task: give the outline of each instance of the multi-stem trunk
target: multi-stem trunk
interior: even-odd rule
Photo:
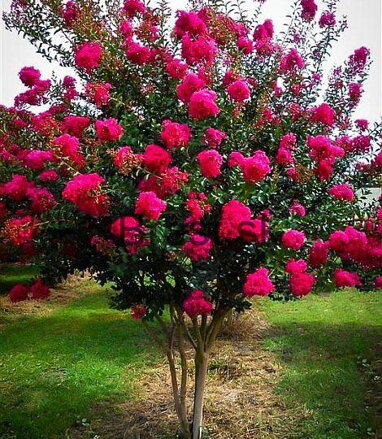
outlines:
[[[185,322],[183,312],[172,307],[170,310],[171,320],[171,325],[167,327],[161,318],[157,317],[164,338],[158,335],[151,326],[146,323],[146,327],[157,343],[163,347],[166,353],[169,364],[175,409],[180,423],[180,430],[184,439],[202,439],[203,421],[204,398],[207,374],[209,354],[219,331],[222,323],[227,314],[227,310],[221,309],[217,310],[209,322],[207,316],[202,316],[199,322],[198,318],[192,319],[194,332],[192,334]],[[186,397],[187,395],[187,387],[188,365],[185,347],[185,341],[186,335],[195,351],[194,398],[192,418],[192,424],[189,423]],[[178,377],[175,358],[176,354],[180,357],[180,376]]]

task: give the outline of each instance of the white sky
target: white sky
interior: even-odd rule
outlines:
[[[372,121],[379,120],[382,113],[382,13],[381,0],[341,0],[338,9],[338,16],[347,15],[349,28],[334,48],[330,62],[332,65],[338,64],[348,57],[357,47],[364,46],[370,48],[374,62],[372,66],[370,77],[365,85],[365,93],[356,113],[356,117],[367,118]],[[16,33],[5,30],[3,23],[1,22],[0,37],[1,79],[0,84],[0,104],[12,106],[14,96],[25,89],[19,80],[17,74],[23,66],[34,66],[42,71],[44,78],[49,78],[53,70],[59,77],[69,73],[71,69],[66,69],[56,65],[50,64],[39,55],[35,53],[34,47]],[[262,19],[271,18],[274,23],[276,32],[280,31],[293,0],[267,0],[264,6],[264,11]],[[175,10],[185,8],[186,0],[170,0]],[[1,0],[1,10],[7,11],[12,0]],[[246,0],[250,8],[254,0]],[[322,7],[322,0],[317,0],[318,4]]]

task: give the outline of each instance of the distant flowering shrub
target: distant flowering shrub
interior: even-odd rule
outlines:
[[[323,66],[333,41],[346,29],[346,21],[336,16],[336,1],[326,0],[321,12],[315,0],[294,0],[291,23],[282,37],[276,34],[272,20],[257,21],[264,0],[258,1],[253,17],[235,0],[190,2],[189,10],[178,11],[174,18],[165,0],[156,8],[137,0],[125,0],[118,6],[114,0],[13,0],[11,10],[4,18],[7,26],[29,38],[46,58],[73,68],[75,75],[52,81],[43,79],[39,70],[28,65],[18,74],[26,89],[16,97],[13,108],[0,107],[0,254],[26,261],[38,261],[42,273],[32,285],[15,285],[8,294],[12,302],[48,297],[51,285],[78,269],[88,270],[99,283],[112,282],[116,292],[113,302],[118,309],[131,308],[133,318],[142,320],[150,332],[160,328],[172,376],[175,406],[184,438],[200,439],[202,430],[204,383],[213,344],[231,309],[242,312],[251,306],[250,298],[257,295],[280,300],[296,300],[316,290],[348,287],[381,288],[382,248],[382,209],[379,201],[361,209],[360,201],[381,182],[382,156],[380,149],[381,126],[363,119],[352,120],[361,97],[370,62],[370,52],[365,46],[358,49],[324,81]],[[191,429],[185,396],[188,374],[183,342],[186,338],[195,351],[195,390]],[[177,353],[181,359],[180,381],[174,358]],[[166,308],[169,320],[161,318]]]

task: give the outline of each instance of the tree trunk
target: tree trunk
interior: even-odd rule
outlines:
[[[170,369],[172,386],[173,393],[173,397],[176,411],[180,425],[180,429],[182,433],[183,439],[192,439],[188,421],[187,416],[187,410],[185,405],[185,401],[181,396],[179,390],[174,360],[172,353],[169,350],[167,355]]]
[[[208,360],[208,356],[205,352],[203,355],[196,355],[195,360],[195,392],[194,396],[193,419],[193,427],[192,425],[193,432],[192,439],[202,439],[203,418],[204,396],[205,386],[207,374]]]

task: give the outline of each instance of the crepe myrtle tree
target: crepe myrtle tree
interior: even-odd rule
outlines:
[[[35,67],[24,67],[18,75],[27,89],[16,97],[13,108],[1,107],[0,168],[0,226],[2,256],[37,261],[42,271],[31,285],[16,284],[9,293],[11,301],[47,298],[50,286],[77,270],[87,270],[100,283],[112,282],[115,293],[112,304],[121,310],[131,308],[133,318],[140,319],[168,357],[175,407],[183,437],[197,439],[202,436],[204,392],[209,359],[216,339],[231,310],[242,312],[251,307],[250,298],[257,295],[279,300],[296,300],[316,289],[353,286],[381,288],[382,246],[382,211],[377,202],[363,210],[359,201],[381,181],[380,125],[351,117],[360,99],[370,63],[368,48],[360,47],[324,81],[322,71],[331,46],[346,28],[346,20],[336,16],[336,1],[326,0],[320,13],[314,0],[295,0],[289,22],[277,37],[271,20],[257,21],[264,1],[254,3],[252,15],[245,11],[241,1],[192,1],[186,11],[177,11],[175,17],[165,1],[154,7],[137,0],[79,0],[63,3],[59,0],[14,0],[4,19],[7,26],[28,38],[47,59],[73,68],[75,75],[46,81]],[[194,399],[191,409],[186,391],[191,363],[185,351],[194,349]]]

